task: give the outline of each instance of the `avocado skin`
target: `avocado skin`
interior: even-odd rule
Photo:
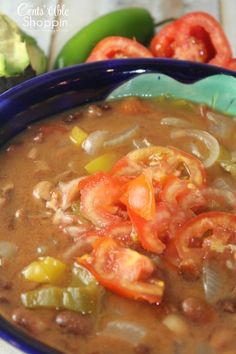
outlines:
[[[6,15],[0,13],[0,53],[0,94],[12,87],[30,78],[43,73],[47,70],[47,57],[38,45],[36,39],[20,29],[17,24]],[[16,46],[13,46],[14,42]]]
[[[16,76],[6,77],[0,77],[0,94],[4,92],[14,86],[18,84],[35,76],[36,76],[36,72],[33,70],[31,66],[28,66],[22,74]]]

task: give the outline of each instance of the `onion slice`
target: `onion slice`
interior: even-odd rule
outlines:
[[[212,262],[206,261],[203,265],[203,286],[206,300],[210,303],[215,303],[219,300],[222,295],[222,291],[224,288],[224,280],[225,278],[222,270],[216,262]]]
[[[111,139],[104,142],[103,146],[106,147],[116,147],[121,145],[134,137],[137,133],[140,127],[137,123],[136,125],[122,132],[118,135]]]
[[[92,155],[96,154],[100,150],[103,145],[104,142],[108,135],[108,131],[104,130],[98,130],[89,134],[89,135],[84,141],[82,144],[82,147],[85,151],[87,153],[90,155]]]
[[[203,161],[204,166],[207,168],[211,167],[216,161],[218,159],[220,152],[220,147],[218,142],[216,138],[207,132],[202,130],[192,129],[179,129],[177,130],[173,130],[171,133],[171,138],[173,139],[185,137],[190,137],[195,138],[204,143],[208,149],[209,151],[209,157]]]
[[[136,149],[140,149],[146,147],[152,146],[152,142],[151,144],[145,137],[143,140],[139,140],[135,139],[132,141],[133,144]]]
[[[190,128],[194,125],[188,121],[184,119],[175,117],[165,117],[161,119],[160,123],[161,125],[170,126],[181,128]]]
[[[232,162],[236,162],[236,151],[232,151],[231,154],[231,160]]]
[[[229,182],[225,179],[227,178],[219,177],[215,179],[212,183],[213,188],[215,188],[225,191],[231,191],[233,190],[233,186],[231,186]]]
[[[203,160],[204,158],[197,145],[193,140],[190,144],[191,151],[193,155],[195,155],[198,159]]]
[[[222,115],[214,113],[210,111],[207,111],[206,116],[208,120],[209,124],[208,128],[210,132],[219,138],[227,138],[227,137],[229,134],[232,127],[228,122],[229,119]]]
[[[139,324],[128,321],[120,320],[116,320],[109,322],[104,329],[100,332],[99,331],[99,335],[108,335],[112,337],[118,338],[132,344],[139,344],[142,340],[147,334],[148,333],[147,329]]]

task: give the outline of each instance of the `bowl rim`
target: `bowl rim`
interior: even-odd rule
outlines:
[[[12,104],[11,100],[15,97],[23,96],[35,89],[39,89],[44,86],[51,87],[52,93],[55,86],[63,83],[67,79],[72,80],[75,75],[84,74],[88,71],[97,75],[105,70],[107,72],[117,71],[121,74],[127,71],[135,74],[139,74],[138,70],[144,70],[144,72],[156,73],[163,73],[177,80],[175,75],[170,73],[175,69],[180,72],[180,78],[183,73],[185,79],[191,75],[190,84],[210,76],[221,74],[232,76],[236,78],[236,72],[231,71],[224,68],[193,62],[170,59],[163,59],[149,58],[147,59],[121,59],[80,64],[69,67],[48,72],[23,82],[0,94],[0,112],[2,107],[8,106]],[[38,341],[21,330],[16,326],[12,324],[0,315],[0,338],[25,353],[32,354],[60,354],[60,352]]]
[[[147,66],[152,66],[151,70],[152,72],[155,68],[161,70],[175,66],[183,71],[191,72],[200,75],[201,78],[196,77],[196,81],[200,80],[202,77],[206,77],[219,74],[223,74],[236,77],[236,72],[222,67],[199,63],[191,61],[161,58],[137,58],[133,59],[127,58],[129,59],[118,59],[98,61],[96,62],[85,63],[74,65],[60,69],[52,70],[22,82],[0,94],[0,106],[2,102],[16,95],[20,92],[24,92],[35,87],[44,85],[50,82],[59,81],[76,73],[83,73],[87,71],[92,72],[90,71],[109,70],[123,69],[130,70],[137,70],[139,66],[144,66],[146,71]]]

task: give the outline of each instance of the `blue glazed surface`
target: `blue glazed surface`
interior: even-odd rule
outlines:
[[[158,73],[167,75],[176,80],[186,84],[191,84],[199,80],[213,75],[220,74],[230,75],[236,78],[236,73],[219,68],[211,66],[181,61],[149,59],[127,59],[101,62],[80,65],[48,73],[27,81],[0,95],[0,146],[6,143],[8,139],[23,129],[29,124],[33,122],[63,111],[86,103],[100,100],[105,98],[120,85],[140,74],[149,73]],[[29,337],[24,334],[0,317],[0,337],[28,354],[58,354],[58,352],[45,346]]]

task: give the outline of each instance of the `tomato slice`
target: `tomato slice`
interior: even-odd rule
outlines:
[[[161,181],[168,175],[173,175],[194,183],[198,186],[203,186],[206,182],[206,176],[205,169],[201,161],[189,154],[173,147],[153,146],[135,150],[129,153],[115,164],[111,172],[112,174],[119,175],[138,175],[148,168],[152,171],[154,180]]]
[[[208,50],[206,45],[203,40],[190,36],[183,44],[179,45],[177,39],[176,33],[179,33],[181,26],[181,21],[179,20],[171,23],[167,25],[161,30],[156,35],[151,42],[150,47],[151,51],[155,57],[163,57],[180,59],[185,60],[189,60],[201,62],[206,62],[208,55]]]
[[[181,29],[181,21],[179,20],[167,25],[159,32],[156,35],[152,40],[150,46],[151,51],[155,57],[163,57],[180,59],[185,60],[189,60],[201,62],[207,62],[208,54],[208,49],[204,41],[198,38],[192,37],[194,36],[189,36],[185,42],[180,44],[177,39],[176,33],[180,34],[179,33]]]
[[[181,18],[181,26],[180,31],[178,35],[178,43],[185,43],[188,38],[191,37],[201,40],[205,43],[208,50],[208,58],[206,62],[214,65],[223,66],[231,59],[232,55],[231,47],[223,30],[220,24],[210,15],[206,13],[202,12],[193,12],[185,15]]]
[[[175,48],[176,34],[179,33],[179,22],[177,21],[173,21],[173,22],[165,26],[155,35],[150,44],[150,49],[154,56],[157,57],[162,57],[171,58],[173,57],[175,52]]]
[[[136,243],[132,236],[133,227],[130,221],[128,219],[127,221],[123,221],[119,224],[111,225],[105,228],[99,230],[99,235],[102,236],[108,236],[116,241],[120,245],[124,247],[132,247]]]
[[[156,211],[155,215],[152,220],[148,220],[148,221],[141,217],[131,210],[128,209],[128,213],[131,220],[136,231],[139,240],[142,246],[145,250],[153,252],[161,255],[166,248],[166,244],[175,236],[176,232],[181,226],[185,224],[187,220],[193,217],[194,213],[190,210],[181,210],[178,206],[174,207],[170,206],[163,202],[158,202],[156,206]]]
[[[232,57],[231,47],[221,26],[213,17],[206,13],[202,12],[193,12],[183,16],[178,20],[164,27],[152,40],[150,48],[154,56],[161,57],[169,57],[179,59],[190,60],[212,64],[214,65],[225,66]]]
[[[169,232],[168,232],[171,215],[169,210],[164,203],[158,203],[155,215],[153,219],[149,221],[146,220],[134,212],[132,209],[128,209],[128,213],[133,225],[135,229],[139,240],[141,244],[144,249],[158,254],[162,254],[165,248],[165,243],[161,240],[161,236],[163,238],[169,237]]]
[[[201,266],[201,263],[206,254],[211,251],[222,252],[223,246],[236,241],[236,216],[232,214],[224,212],[217,212],[209,212],[203,213],[193,218],[184,224],[182,228],[178,232],[175,237],[175,242],[179,257],[184,265],[191,264],[198,268]]]
[[[206,201],[202,194],[201,190],[192,183],[188,181],[179,179],[178,177],[172,176],[168,176],[165,181],[164,185],[159,197],[163,202],[167,203],[173,207],[179,207],[185,210],[190,209],[194,210],[206,204]]]
[[[230,70],[236,71],[236,58],[233,58],[230,60],[229,61],[226,65],[225,68],[229,69]]]
[[[142,217],[147,220],[151,220],[155,214],[155,201],[154,190],[152,182],[152,173],[145,173],[140,175],[136,178],[132,180],[128,183],[126,192],[120,198],[121,202],[125,204],[128,208],[132,210],[138,215]]]
[[[188,60],[197,62],[206,63],[208,60],[209,56],[209,52],[205,43],[200,39],[198,39],[192,36],[190,36],[184,43],[180,45],[180,44],[176,45],[175,53],[173,58],[184,60]]]
[[[94,275],[98,282],[106,288],[122,296],[138,300],[145,300],[151,303],[160,303],[164,290],[164,282],[158,279],[152,277],[155,267],[149,258],[131,249],[120,247],[116,241],[110,238],[104,237],[95,242],[94,249],[90,255],[86,255],[78,259],[78,262],[84,266]]]
[[[149,58],[153,57],[152,53],[145,47],[136,41],[125,37],[115,36],[111,36],[103,39],[97,44],[90,54],[86,61],[86,62],[90,62],[110,59],[133,58],[139,58],[137,57],[145,58]]]
[[[121,213],[119,214],[121,208],[121,204],[119,200],[121,196],[124,192],[125,180],[116,176],[111,176],[107,174],[103,173],[98,173],[81,181],[79,185],[80,191],[80,210],[83,216],[90,221],[97,227],[106,227],[113,224],[118,224],[124,219],[124,215]]]
[[[205,211],[214,210],[234,211],[236,208],[236,193],[229,191],[225,190],[221,190],[217,188],[208,187],[198,188],[192,183],[185,180],[182,180],[174,176],[168,176],[165,180],[163,187],[159,195],[159,200],[163,201],[172,207],[178,207],[184,210],[188,210],[190,209],[197,212],[205,210]]]

